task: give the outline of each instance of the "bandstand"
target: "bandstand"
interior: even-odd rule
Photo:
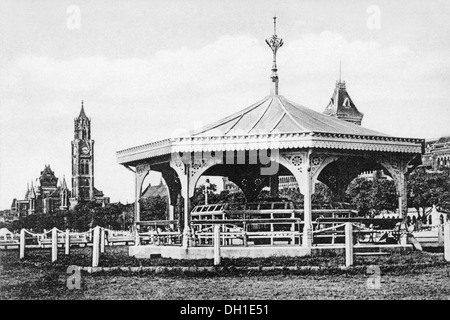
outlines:
[[[169,220],[159,223],[173,226],[180,224],[179,243],[174,236],[169,243],[186,253],[192,248],[209,245],[207,227],[219,222],[226,230],[224,234],[230,241],[225,243],[234,244],[233,239],[242,239],[241,246],[233,247],[233,253],[258,243],[258,238],[268,239],[255,255],[260,257],[262,250],[272,253],[279,250],[285,253],[284,246],[276,247],[276,242],[306,249],[314,246],[312,233],[315,218],[311,198],[316,182],[320,181],[332,189],[334,201],[341,201],[350,182],[362,172],[377,170],[383,170],[394,180],[397,189],[400,216],[405,216],[407,211],[407,198],[406,177],[421,161],[421,156],[424,150],[424,139],[394,137],[365,128],[354,121],[341,119],[332,115],[319,113],[291,101],[278,93],[278,81],[276,55],[283,43],[274,30],[274,35],[266,41],[273,53],[273,62],[270,80],[270,94],[247,108],[188,135],[163,140],[118,151],[117,156],[119,163],[135,173],[135,229],[137,233],[141,227],[152,223],[140,221],[139,201],[141,197],[143,181],[151,170],[160,172],[168,188],[169,198]],[[222,204],[192,208],[191,202],[197,182],[201,176],[224,176],[241,188],[248,202],[245,207],[235,208]],[[294,208],[290,205],[276,202],[260,203],[258,196],[263,188],[269,187],[271,195],[277,196],[279,176],[294,176],[305,201],[302,208]],[[138,235],[136,246],[145,247]],[[340,80],[337,84],[337,90],[346,87]],[[180,219],[174,220],[174,212],[178,212]],[[176,236],[178,231],[172,230],[169,235]],[[266,228],[251,228],[255,224]],[[171,257],[181,257],[178,253]],[[247,252],[244,256],[252,256]]]

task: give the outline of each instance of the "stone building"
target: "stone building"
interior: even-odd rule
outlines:
[[[109,197],[105,197],[103,192],[94,187],[94,140],[91,139],[91,120],[86,116],[82,102],[81,110],[79,115],[74,121],[74,139],[72,142],[72,191],[68,187],[64,176],[61,182],[55,175],[49,165],[45,165],[44,169],[41,173],[40,177],[28,184],[26,190],[25,195],[23,199],[13,199],[11,210],[12,215],[21,217],[37,213],[51,213],[57,210],[67,210],[74,207],[81,201],[94,201],[98,205],[104,205],[110,202]]]
[[[27,187],[24,198],[20,200],[14,198],[11,207],[11,212],[15,215],[21,217],[37,213],[50,213],[59,210],[67,210],[69,206],[69,199],[70,193],[64,177],[61,183],[50,167],[50,165],[45,165],[44,169],[41,173],[39,178],[27,185]]]
[[[426,145],[425,152],[423,156],[422,161],[423,162],[422,166],[428,169],[435,170],[445,167],[450,167],[450,136],[445,137],[441,137],[440,139],[426,141]]]
[[[91,119],[86,116],[84,109],[83,100],[79,116],[74,119],[74,139],[72,142],[72,188],[70,202],[70,207],[72,208],[81,201],[94,201],[97,205],[104,205],[110,202],[109,197],[105,197],[102,191],[95,188],[94,183],[94,140],[91,139]]]

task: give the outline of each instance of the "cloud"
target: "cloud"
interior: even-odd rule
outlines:
[[[184,47],[175,51],[162,50],[146,58],[115,59],[104,57],[92,57],[69,60],[57,60],[39,56],[26,56],[18,58],[3,67],[0,82],[3,93],[17,94],[24,88],[60,93],[72,92],[82,94],[91,93],[103,99],[118,101],[128,101],[149,100],[156,96],[165,96],[170,97],[177,93],[189,93],[195,95],[207,95],[230,92],[235,84],[249,85],[252,90],[258,90],[257,86],[267,80],[270,69],[270,53],[265,43],[247,35],[239,36],[222,36],[214,42],[199,49]],[[437,53],[423,57],[404,46],[385,47],[374,41],[356,41],[350,42],[337,33],[326,31],[319,34],[308,34],[296,39],[290,39],[279,52],[279,70],[289,79],[297,79],[301,82],[307,79],[316,81],[325,76],[337,77],[339,60],[343,60],[343,73],[346,78],[354,79],[353,83],[368,81],[382,81],[391,87],[401,81],[409,81],[413,78],[431,80],[435,79],[440,80],[450,68],[450,56]],[[403,88],[397,92],[400,98],[415,93]],[[372,98],[381,92],[367,92]],[[296,85],[291,80],[288,85]]]
[[[161,138],[170,137],[174,131],[182,128],[188,130],[240,110],[268,94],[271,62],[271,53],[266,44],[250,35],[231,36],[226,35],[201,48],[185,47],[174,50],[160,50],[156,54],[137,58],[122,59],[100,56],[71,59],[56,59],[44,56],[21,56],[9,61],[0,60],[0,89],[2,93],[0,151],[1,168],[0,205],[7,206],[13,197],[21,196],[26,181],[30,180],[30,170],[18,172],[12,168],[29,168],[30,158],[36,177],[48,159],[54,162],[60,173],[70,174],[70,150],[67,146],[72,138],[72,119],[78,111],[80,99],[85,99],[88,115],[92,117],[96,142],[96,183],[114,201],[127,199],[132,200],[133,187],[129,172],[120,168],[115,161],[114,152],[119,149]],[[450,115],[447,110],[450,67],[450,56],[441,52],[428,53],[416,52],[405,46],[386,46],[374,41],[350,41],[335,32],[326,31],[318,34],[307,34],[295,39],[285,39],[285,44],[277,54],[280,79],[280,92],[290,99],[319,111],[323,110],[331,95],[338,76],[339,59],[343,61],[343,77],[347,81],[350,94],[366,117],[363,124],[380,131],[403,136],[429,134],[436,136]],[[433,133],[415,125],[425,120],[432,124]],[[17,187],[10,188],[10,181],[17,181]],[[407,119],[408,126],[397,125]],[[12,154],[21,156],[12,158]]]

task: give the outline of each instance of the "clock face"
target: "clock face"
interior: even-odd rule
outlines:
[[[89,148],[87,146],[83,146],[81,150],[83,154],[88,154],[89,152]]]

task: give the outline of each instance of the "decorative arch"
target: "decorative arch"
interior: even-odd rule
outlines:
[[[203,153],[201,158],[197,159],[195,155],[193,160],[190,165],[189,192],[189,196],[192,197],[195,191],[195,187],[200,177],[209,169],[214,166],[219,164],[223,164],[223,156],[218,156],[214,153]]]

